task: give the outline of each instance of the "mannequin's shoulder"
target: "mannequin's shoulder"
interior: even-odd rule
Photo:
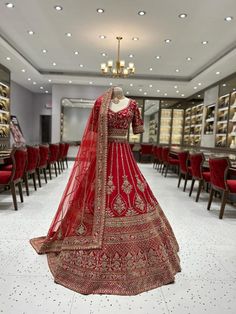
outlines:
[[[134,99],[130,98],[129,100],[130,102],[130,106],[133,106],[131,107],[136,108],[138,106],[136,101]]]

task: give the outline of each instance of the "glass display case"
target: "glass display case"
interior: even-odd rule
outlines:
[[[218,147],[227,147],[228,126],[229,114],[229,110],[230,94],[227,94],[220,97],[219,96],[218,104],[217,115],[216,134],[216,141],[215,146]]]
[[[10,74],[9,70],[2,66],[0,66],[0,150],[3,151],[9,148],[10,144]]]
[[[215,119],[215,110],[216,104],[212,104],[207,106],[206,107],[206,112],[204,126],[204,134],[208,135],[212,135],[214,133]]]
[[[160,126],[159,144],[170,144],[171,138],[171,133],[172,115],[172,109],[161,109]]]
[[[173,113],[171,139],[171,144],[176,145],[181,145],[182,143],[183,133],[184,115],[184,110],[182,109],[173,109]]]

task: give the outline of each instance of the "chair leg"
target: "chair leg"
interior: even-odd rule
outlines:
[[[169,164],[166,165],[165,177],[166,177],[168,172],[169,166]]]
[[[56,164],[56,163],[55,161],[54,166],[56,177],[58,176]]]
[[[183,191],[187,190],[186,189],[187,182],[188,178],[188,174],[186,172],[185,177],[185,179]]]
[[[66,165],[68,169],[68,160],[66,156],[66,160],[65,158],[66,162]]]
[[[39,187],[41,187],[41,183],[40,170],[38,167],[36,170],[37,171],[37,175],[38,179]]]
[[[23,194],[21,182],[20,183],[19,181],[18,186],[20,197],[21,202],[24,202],[23,198]]]
[[[191,186],[189,194],[190,197],[192,194],[192,192],[194,187],[195,179],[192,179]]]
[[[211,204],[213,199],[214,191],[212,187],[211,188],[209,198],[207,209],[208,210],[210,210]]]
[[[15,186],[14,182],[11,182],[10,185],[12,196],[14,205],[14,209],[17,210],[18,210],[17,200],[16,197],[16,193]]]
[[[196,198],[196,200],[194,201],[198,202],[201,191],[203,186],[204,182],[203,180],[199,180],[199,184],[197,193]]]
[[[58,161],[54,164],[56,165],[57,162],[58,171],[60,175],[61,172],[60,165],[60,161]]]
[[[221,205],[219,217],[219,219],[222,219],[223,217],[224,212],[226,203],[228,196],[228,191],[226,190],[224,190],[222,194]]]
[[[34,187],[35,191],[37,191],[36,180],[36,176],[34,172],[32,175]]]
[[[45,182],[47,185],[47,177],[46,168],[43,168],[43,170]]]
[[[25,185],[26,189],[26,195],[29,196],[29,190],[28,177],[27,172],[24,176]]]
[[[180,186],[181,180],[182,178],[182,174],[180,170],[179,174],[179,178],[177,187],[179,188]]]
[[[51,164],[49,164],[49,172],[50,180],[52,180],[51,168]]]

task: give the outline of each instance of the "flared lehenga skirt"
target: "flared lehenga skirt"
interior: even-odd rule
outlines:
[[[84,250],[62,250],[56,253],[47,253],[49,266],[56,282],[77,292],[84,294],[104,294],[133,295],[173,282],[175,274],[180,271],[178,252],[178,245],[170,225],[134,159],[128,142],[110,141],[108,145],[106,198],[106,213],[102,247],[98,249]],[[39,244],[35,238],[31,243],[37,251]]]

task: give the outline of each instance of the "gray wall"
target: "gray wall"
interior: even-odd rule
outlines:
[[[87,86],[73,85],[55,84],[52,88],[52,142],[56,142],[60,141],[60,122],[61,104],[61,100],[64,98],[74,98],[91,99],[95,99],[105,92],[108,88],[106,87]]]
[[[32,107],[33,99],[33,93],[14,82],[12,80],[11,82],[11,113],[12,115],[16,115],[20,124],[23,134],[27,142],[27,143],[31,143],[33,140],[34,127],[33,114],[33,105]]]

